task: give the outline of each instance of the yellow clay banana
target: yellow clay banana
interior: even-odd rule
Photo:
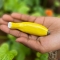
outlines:
[[[21,31],[26,33],[31,34],[38,36],[44,36],[49,34],[49,33],[48,29],[44,26],[43,25],[31,22],[18,22],[20,23],[9,22],[8,25],[9,28],[13,29],[17,29]]]

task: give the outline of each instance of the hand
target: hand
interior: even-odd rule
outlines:
[[[17,37],[16,41],[21,43],[31,48],[32,49],[33,49],[39,52],[43,53],[56,50],[60,49],[60,18],[52,17],[37,17],[26,15],[21,14],[17,13],[13,13],[10,15],[5,15],[7,14],[3,15],[3,16],[0,20],[0,25],[1,23],[0,28],[1,30],[7,33]],[[25,33],[21,32],[17,30],[12,30],[7,27],[8,22],[10,22],[11,21],[15,22],[28,21],[33,22],[44,25],[45,26],[49,29],[50,33],[50,35],[42,37],[38,37],[33,35],[28,35]]]

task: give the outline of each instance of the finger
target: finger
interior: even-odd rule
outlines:
[[[0,29],[6,33],[10,34],[16,37],[18,37],[22,36],[28,38],[28,35],[17,30],[13,30],[9,29],[6,25],[2,25],[1,24]]]
[[[18,23],[23,21],[17,19],[16,19],[15,18],[13,22],[17,22]]]
[[[0,19],[0,25],[3,24],[7,25],[7,22],[5,21],[1,18]]]
[[[38,41],[34,40],[28,40],[28,39],[24,37],[21,37],[16,40],[16,41],[21,43],[29,47],[30,48],[40,52],[43,52],[44,50],[42,46]]]
[[[16,19],[18,19],[24,21],[35,22],[41,24],[43,24],[45,19],[45,17],[39,17],[27,15],[16,13],[12,13],[11,16]]]
[[[10,16],[10,15],[6,14],[2,16],[2,18],[4,21],[11,22],[22,22],[20,20],[14,19]]]
[[[4,32],[9,34],[9,30],[7,26],[5,25],[0,25],[0,29]]]
[[[12,13],[11,15],[13,18],[25,21],[29,21],[33,22],[36,18],[35,16],[26,15],[17,13]]]
[[[32,40],[30,39],[34,40],[37,40],[37,36],[31,35],[29,35],[29,39]]]
[[[6,14],[2,16],[2,19],[9,22],[9,21],[13,21],[13,19],[10,15]]]

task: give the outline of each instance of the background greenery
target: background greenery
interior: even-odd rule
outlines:
[[[27,14],[37,16],[51,16],[60,17],[60,10],[59,12],[60,5],[59,0],[0,0],[0,16],[2,16],[4,14],[11,14],[13,12],[17,12],[23,14]],[[16,39],[14,36],[7,34],[9,35],[4,36],[6,37],[0,36],[3,38],[8,37],[8,40],[6,42],[9,46],[10,49],[12,49],[16,50],[17,54],[17,56],[13,59],[16,60],[48,60],[48,55],[49,57],[48,53],[41,54],[41,53],[34,51],[29,48],[28,48],[25,46],[19,43],[15,42],[15,38]],[[4,34],[3,32],[2,34]],[[4,43],[3,42],[3,44],[4,44]],[[1,57],[0,56],[0,58],[1,58]]]

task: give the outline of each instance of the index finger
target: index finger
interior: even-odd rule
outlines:
[[[12,13],[11,16],[16,19],[22,20],[23,21],[27,21],[34,22],[35,21],[37,17],[28,15],[16,13]]]

